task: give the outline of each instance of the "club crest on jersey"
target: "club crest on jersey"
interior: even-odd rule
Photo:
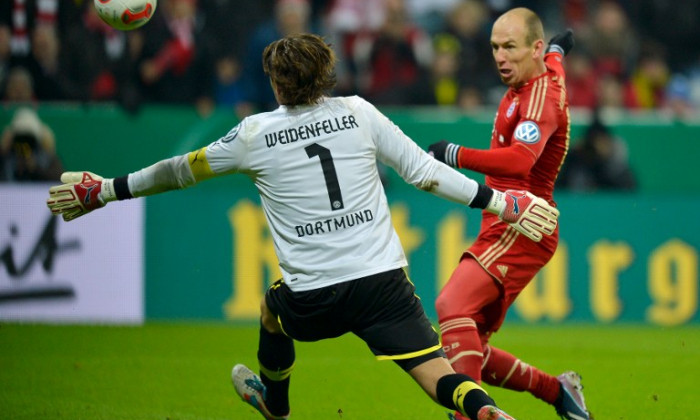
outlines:
[[[510,105],[506,113],[506,118],[510,118],[513,114],[514,111],[517,105],[517,101],[513,101]]]
[[[541,138],[541,134],[540,130],[538,126],[535,122],[531,121],[523,121],[516,127],[514,137],[518,140],[525,143],[530,144],[534,144],[538,142]]]

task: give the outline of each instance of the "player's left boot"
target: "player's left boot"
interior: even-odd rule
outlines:
[[[554,404],[557,413],[562,419],[571,420],[589,420],[592,418],[586,407],[583,392],[583,387],[581,383],[581,376],[577,373],[572,371],[568,371],[561,374],[557,377],[560,383],[561,388],[560,395]]]
[[[266,405],[265,401],[267,390],[265,386],[258,375],[242,364],[236,364],[232,371],[232,381],[237,394],[246,402],[252,406],[257,410],[268,420],[284,420],[289,419],[289,414],[282,416],[276,416],[270,413]]]
[[[497,407],[488,405],[483,407],[479,410],[477,420],[515,420],[515,419]],[[468,420],[468,419],[456,411],[455,413],[448,413],[448,420]]]

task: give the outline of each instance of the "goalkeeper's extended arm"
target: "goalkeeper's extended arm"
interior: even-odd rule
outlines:
[[[147,196],[167,191],[189,187],[199,181],[215,176],[207,164],[203,169],[201,162],[207,162],[197,153],[204,153],[201,150],[164,160],[141,170],[118,178],[103,178],[91,172],[67,172],[61,175],[62,185],[51,187],[49,191],[49,197],[47,205],[53,214],[61,214],[66,221],[71,221],[96,209],[103,207],[110,201],[130,199],[136,197]]]
[[[508,190],[505,193],[491,188],[465,176],[443,164],[438,163],[433,160],[433,164],[428,163],[427,167],[432,167],[432,171],[421,179],[414,183],[417,187],[446,199],[466,204],[473,208],[484,209],[497,215],[503,221],[510,224],[516,230],[536,242],[542,239],[543,235],[551,235],[556,229],[559,211],[548,204],[545,200],[525,191]]]
[[[105,179],[91,172],[84,171],[82,172],[66,172],[62,174],[60,179],[63,184],[58,186],[54,186],[49,189],[49,197],[47,205],[53,214],[62,214],[64,221],[70,221],[94,210],[105,206],[107,202],[121,199],[132,198],[128,191],[127,176],[115,179]]]

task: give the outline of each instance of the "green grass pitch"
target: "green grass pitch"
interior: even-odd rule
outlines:
[[[236,397],[230,382],[230,369],[236,362],[246,363],[256,371],[257,330],[254,326],[220,323],[149,323],[141,327],[29,325],[0,322],[0,419],[171,420],[253,420],[263,418]],[[523,360],[551,373],[575,367],[583,376],[587,401],[597,420],[694,418],[700,371],[700,330],[697,326],[677,327],[569,325],[563,326],[536,326],[509,324],[494,337],[492,343],[514,353]],[[445,410],[429,400],[412,380],[391,362],[377,362],[364,344],[352,335],[314,343],[296,343],[297,359],[291,387],[292,418],[303,420],[370,420],[446,419]],[[557,419],[551,407],[527,394],[486,387],[499,404],[519,420]]]

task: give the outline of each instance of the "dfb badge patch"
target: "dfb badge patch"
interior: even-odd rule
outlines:
[[[240,123],[237,125],[226,134],[221,140],[222,143],[228,143],[234,140],[237,136],[240,129]]]
[[[529,144],[534,144],[540,141],[541,137],[541,133],[539,127],[535,122],[531,121],[523,121],[516,127],[514,137],[519,141]]]

